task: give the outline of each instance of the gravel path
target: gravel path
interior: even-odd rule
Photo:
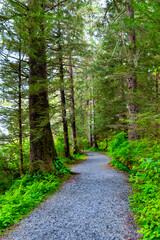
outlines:
[[[29,216],[25,218],[15,230],[3,239],[14,240],[134,240],[138,239],[131,215],[129,209],[129,202],[127,197],[129,189],[129,187],[124,174],[110,168],[104,166],[109,162],[109,158],[102,154],[90,152],[87,161],[75,166],[72,170],[80,174],[74,176],[67,182],[63,186],[60,191],[55,194],[33,211]]]

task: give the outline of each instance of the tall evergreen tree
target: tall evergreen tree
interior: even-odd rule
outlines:
[[[22,100],[26,101],[25,93],[27,93],[27,87],[26,80],[28,75],[26,67],[26,62],[23,56],[22,50],[24,50],[24,44],[22,44],[22,40],[21,36],[22,32],[21,21],[22,20],[18,13],[15,17],[16,19],[10,21],[10,17],[7,18],[11,7],[10,5],[3,9],[6,14],[6,18],[3,22],[2,29],[2,34],[1,63],[1,79],[2,77],[1,93],[2,99],[8,101],[8,107],[6,103],[4,107],[2,103],[2,112],[4,117],[6,114],[5,120],[5,124],[8,130],[10,135],[8,137],[9,142],[14,141],[18,139],[19,145],[18,150],[19,148],[20,171],[20,175],[23,175],[23,148],[22,144],[23,136],[23,128],[22,123],[25,124],[24,118],[24,114],[26,118],[27,111],[22,112],[22,108],[24,111],[24,104]]]
[[[136,55],[136,37],[134,23],[134,13],[133,2],[132,0],[128,0],[126,1],[127,5],[127,15],[129,18],[130,25],[128,30],[128,34],[129,54],[129,69],[131,72],[129,73],[128,82],[128,100],[129,120],[129,140],[136,140],[140,137],[139,136],[137,132],[137,126],[136,119],[138,115],[138,107],[136,102],[137,100],[136,96],[137,88],[137,81],[135,65],[134,63]]]
[[[52,134],[51,130],[49,113],[48,90],[47,72],[46,55],[46,35],[45,33],[46,29],[46,25],[45,10],[46,1],[34,0],[29,0],[28,3],[29,11],[28,16],[28,20],[30,24],[29,29],[30,38],[29,41],[29,65],[30,69],[29,82],[29,99],[30,121],[30,163],[31,161],[30,171],[35,171],[39,170],[46,171],[51,171],[55,157],[57,156],[55,148]]]

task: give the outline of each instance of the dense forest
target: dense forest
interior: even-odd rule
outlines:
[[[108,0],[104,1],[82,0],[5,0],[0,3],[0,98],[1,105],[0,110],[1,117],[0,128],[0,231],[18,221],[39,203],[48,194],[56,190],[71,174],[70,165],[85,158],[84,149],[92,151],[103,151],[112,158],[111,164],[120,169],[129,173],[132,189],[132,193],[130,197],[131,207],[143,239],[160,239],[160,138],[160,111],[159,107],[160,89],[160,2],[151,0]]]

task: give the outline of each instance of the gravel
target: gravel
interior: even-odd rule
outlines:
[[[75,172],[80,174],[75,175],[67,182],[63,185],[59,192],[50,197],[43,203],[38,206],[31,214],[21,221],[19,225],[7,236],[3,236],[2,239],[15,240],[134,240],[138,239],[137,230],[134,224],[132,216],[129,209],[128,193],[130,189],[124,174],[118,171],[105,166],[109,161],[108,157],[100,153],[89,152],[88,155],[87,161],[75,166],[72,170]]]

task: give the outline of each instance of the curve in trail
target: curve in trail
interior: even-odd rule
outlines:
[[[37,208],[27,217],[21,221],[19,226],[11,233],[3,239],[14,240],[136,240],[138,238],[131,214],[129,210],[129,203],[128,198],[129,186],[123,173],[104,166],[110,161],[108,157],[100,153],[89,152],[88,157],[86,161],[74,167],[73,172],[81,173],[73,177],[67,182],[63,186],[59,191],[43,203]]]

